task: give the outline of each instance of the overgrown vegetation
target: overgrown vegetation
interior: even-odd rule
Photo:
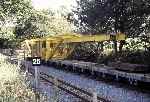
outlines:
[[[124,62],[136,63],[149,64],[149,57],[150,39],[149,35],[150,27],[150,18],[150,12],[149,4],[150,6],[150,1],[144,0],[134,0],[83,0],[78,0],[77,3],[77,8],[73,11],[74,19],[72,20],[77,27],[79,32],[81,32],[84,34],[116,34],[120,32],[126,34],[126,35],[128,39],[124,41],[102,42],[101,43],[100,45],[96,43],[87,44],[83,44],[77,48],[76,47],[76,52],[74,52],[74,54],[73,58],[82,60],[95,62],[106,63],[109,61],[115,61],[120,60]]]
[[[76,48],[72,57],[74,59],[104,63],[108,60],[113,61],[120,60],[124,62],[137,63],[149,64],[148,60],[150,44],[150,1],[148,0],[106,0],[77,0],[77,6],[71,13],[67,12],[64,8],[60,8],[59,13],[51,10],[42,10],[38,11],[34,9],[31,3],[31,0],[0,0],[0,42],[1,48],[16,48],[16,46],[19,46],[20,42],[26,39],[43,37],[61,33],[67,33],[75,31],[79,33],[88,34],[103,34],[101,33],[110,34],[125,33],[129,38],[125,41],[120,41],[92,43],[88,43],[82,44]]]
[[[27,86],[25,78],[22,74],[19,73],[19,70],[18,70],[16,65],[11,64],[5,60],[7,60],[7,57],[1,54],[0,55],[0,101],[3,102],[35,102],[35,93]]]
[[[123,50],[122,52],[118,52],[116,56],[116,52],[115,54],[113,47],[113,43],[111,42],[101,42],[100,45],[97,44],[99,43],[83,43],[76,47],[73,53],[70,57],[70,59],[73,59],[87,61],[100,63],[107,64],[110,62],[114,62],[119,61],[128,63],[137,64],[143,64],[150,65],[149,60],[150,62],[150,43],[146,41],[141,40],[143,39],[138,38],[132,39],[134,38],[128,38],[126,41],[126,43],[123,48]],[[101,44],[103,44],[103,48],[101,48]]]
[[[5,47],[5,48],[14,47],[14,44],[18,45],[18,41],[19,42],[25,39],[37,38],[41,37],[50,36],[50,35],[66,33],[73,32],[73,28],[74,28],[73,24],[72,24],[67,21],[67,17],[68,13],[66,12],[65,8],[61,8],[61,11],[57,12],[50,10],[35,10],[33,6],[32,5],[31,0],[1,0],[0,3],[0,41],[2,42],[0,47],[2,48]],[[13,43],[12,45],[12,41],[17,41],[17,43]],[[66,13],[63,12],[65,11]]]

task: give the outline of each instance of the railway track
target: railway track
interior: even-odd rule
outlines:
[[[98,101],[99,102],[134,102],[132,101],[141,102],[150,102],[149,93],[148,93],[144,91],[144,93],[139,90],[131,89],[127,87],[128,88],[121,87],[117,85],[117,88],[115,84],[108,84],[104,82],[100,82],[100,84],[92,81],[91,86],[92,87],[93,85],[97,87],[97,90],[95,90],[100,96],[97,97]],[[59,88],[74,96],[80,97],[79,98],[83,101],[78,101],[81,102],[89,102],[92,98],[92,92],[85,89],[85,87],[89,87],[90,86],[85,83],[90,83],[91,81],[91,80],[89,81],[84,78],[78,79],[78,77],[69,75],[70,74],[65,73],[61,73],[58,71],[54,71],[57,69],[49,68],[43,66],[43,70],[42,71],[40,67],[40,71],[43,72],[45,73],[40,73],[41,75],[40,74],[41,79],[42,79],[47,82],[50,83],[54,84],[54,78],[53,76],[55,76],[61,79],[62,78],[61,76],[65,79],[61,80],[68,84],[76,87],[77,85],[77,89],[79,88],[79,91],[73,91],[73,92],[71,91],[76,89],[72,88],[69,89],[68,85],[65,86],[67,86],[67,90],[66,88],[61,86],[63,84],[59,83],[58,89]],[[30,62],[26,62],[26,65],[24,61],[21,64],[22,70],[26,71],[25,70],[25,67],[27,67],[28,71],[29,72],[32,74],[34,75],[34,69],[32,69],[32,68],[32,64]],[[10,58],[10,62],[14,64],[17,64],[17,60],[12,59],[12,61]],[[81,93],[79,94],[77,93],[81,92],[80,90],[83,90],[83,94],[85,90],[85,94],[82,95]],[[86,96],[91,97],[91,98],[89,101]],[[74,83],[77,81],[77,83],[79,79],[79,83],[78,84]],[[58,73],[58,75],[56,74],[51,73],[51,72]],[[69,83],[71,82],[69,81],[73,82],[71,81],[74,80],[73,83]],[[66,77],[72,77],[68,78],[65,78]],[[78,85],[81,85],[80,88]],[[73,79],[72,78],[73,77],[76,77]],[[32,71],[32,73],[31,73],[31,69]],[[50,76],[51,74],[52,76]],[[86,93],[87,91],[87,95]],[[47,75],[44,75],[45,74]],[[84,81],[81,81],[82,80]]]
[[[93,102],[93,93],[78,87],[66,82],[67,81],[62,80],[50,75],[45,74],[47,73],[40,72],[40,77],[41,79],[46,81],[47,82],[57,86],[58,88],[62,90],[67,92],[68,93],[73,95],[82,100],[82,102]],[[105,99],[100,97],[101,96],[97,96],[97,102],[112,102],[110,101]],[[31,72],[29,73],[34,74],[34,70],[33,69],[29,71]]]
[[[57,78],[51,75],[46,74],[46,73],[41,72],[39,73],[40,75],[39,77],[47,82],[52,84],[55,85],[62,90],[63,90],[69,93],[70,94],[71,94],[82,100],[82,102],[93,102],[93,93],[78,87],[67,82],[63,80]],[[105,99],[97,95],[97,102],[112,102],[110,101]],[[29,69],[29,73],[33,74],[33,75],[35,74],[35,70],[31,68]],[[16,61],[13,61],[14,64]]]

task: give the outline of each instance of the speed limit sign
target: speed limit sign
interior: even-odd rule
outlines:
[[[35,66],[40,66],[41,64],[41,58],[39,57],[33,57],[32,60],[32,65]]]

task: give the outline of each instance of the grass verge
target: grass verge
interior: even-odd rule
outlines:
[[[28,87],[26,83],[25,77],[21,74],[20,75],[18,68],[17,70],[17,66],[10,63],[6,61],[7,57],[7,56],[0,54],[0,102],[35,102],[35,93],[29,88]]]

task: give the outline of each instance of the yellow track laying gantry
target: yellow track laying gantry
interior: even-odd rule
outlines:
[[[64,59],[68,57],[72,52],[77,45],[82,42],[96,42],[109,41],[114,40],[114,37],[116,41],[125,40],[125,34],[124,34],[119,33],[114,36],[107,34],[88,35],[74,34],[69,34],[57,35],[44,38],[39,38],[35,39],[25,40],[22,44],[23,48],[25,51],[26,56],[31,57],[40,57],[43,58],[41,59],[46,61],[50,59]]]

